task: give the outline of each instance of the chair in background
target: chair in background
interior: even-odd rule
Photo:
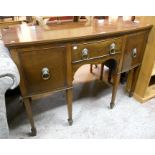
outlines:
[[[39,25],[46,25],[57,24],[71,22],[88,21],[86,20],[88,19],[84,16],[39,16],[35,17],[36,19],[36,24]]]

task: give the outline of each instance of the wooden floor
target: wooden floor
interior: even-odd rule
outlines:
[[[73,83],[75,84],[81,82],[79,83],[90,81],[97,79],[101,78],[100,77],[101,65],[97,65],[97,69],[94,64],[93,67],[93,73],[90,73],[90,65],[88,64],[89,65],[84,65],[80,67],[77,71],[74,76],[74,80]],[[108,75],[108,71],[110,70],[106,67],[104,67],[103,80],[107,81]]]

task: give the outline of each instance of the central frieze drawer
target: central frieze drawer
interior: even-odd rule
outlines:
[[[116,39],[111,39],[102,41],[98,41],[83,43],[77,44],[73,44],[72,47],[72,62],[77,62],[91,59],[99,57],[112,55],[117,53],[120,52],[121,52],[122,44],[122,38],[114,38]]]

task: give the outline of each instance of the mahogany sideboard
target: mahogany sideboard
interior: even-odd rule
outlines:
[[[143,55],[147,41],[148,35],[152,25],[137,22],[125,21],[120,20],[113,22],[106,20],[95,20],[91,23],[83,23],[61,24],[57,26],[30,26],[24,25],[12,26],[8,29],[2,29],[2,38],[6,46],[10,51],[11,55],[19,70],[21,78],[20,87],[25,107],[31,126],[31,132],[34,137],[37,133],[32,114],[31,105],[31,100],[36,96],[51,92],[66,91],[66,96],[68,112],[68,119],[69,125],[72,125],[72,83],[74,74],[81,65],[88,64],[100,64],[108,60],[113,60],[116,64],[114,73],[114,79],[110,107],[113,108],[116,96],[117,89],[119,82],[121,73],[129,71],[134,76],[129,76],[131,82],[129,94],[132,96],[136,83],[136,81],[141,63],[142,63]]]

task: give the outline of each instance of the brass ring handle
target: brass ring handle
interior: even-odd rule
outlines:
[[[42,70],[42,79],[44,80],[48,80],[50,77],[49,69],[46,67],[45,66]]]
[[[85,60],[89,58],[89,52],[87,48],[84,48],[81,53],[82,53],[82,59]]]
[[[137,57],[137,49],[135,48],[133,49],[132,50],[132,57],[135,58]]]
[[[116,45],[117,44],[113,43],[110,45],[110,49],[109,54],[112,55],[116,53],[115,48],[116,50]]]

